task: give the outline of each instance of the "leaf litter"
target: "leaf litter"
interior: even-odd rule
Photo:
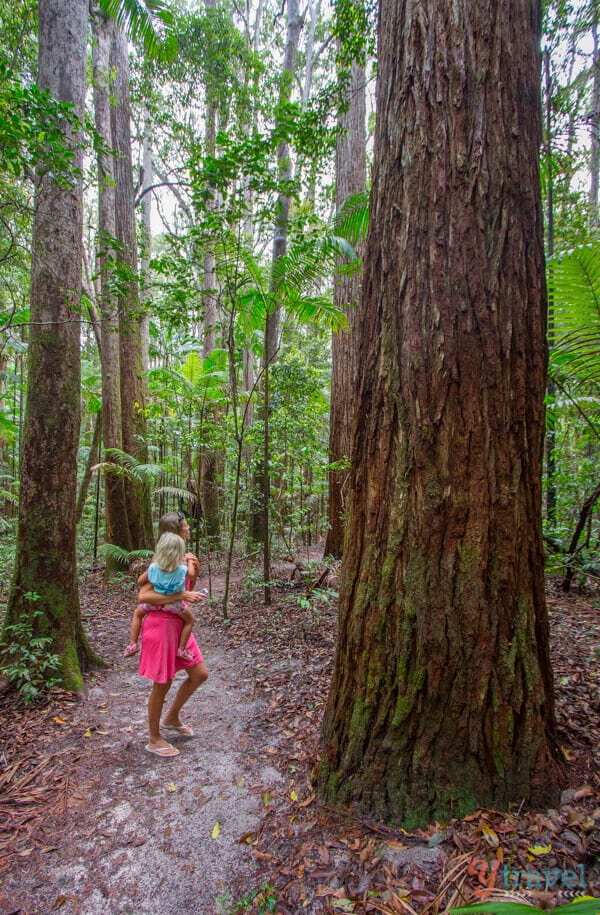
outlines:
[[[335,577],[322,567],[296,581],[296,565],[281,565],[269,608],[262,607],[262,592],[240,584],[231,603],[229,625],[223,622],[218,597],[201,613],[200,641],[224,647],[228,667],[222,684],[201,713],[220,722],[228,702],[251,710],[236,745],[231,788],[239,801],[252,799],[255,813],[246,830],[242,822],[228,850],[228,882],[210,887],[210,902],[189,902],[186,911],[207,915],[243,911],[269,911],[259,887],[269,887],[280,915],[307,913],[443,913],[451,907],[507,897],[549,909],[582,895],[600,896],[600,648],[600,614],[595,593],[564,594],[550,584],[548,593],[560,744],[568,779],[556,810],[478,810],[469,816],[410,832],[324,805],[317,794],[320,730],[333,665],[336,615],[332,594],[313,585],[335,587]],[[147,842],[143,810],[126,823],[125,833],[99,808],[96,823],[82,815],[90,798],[96,799],[113,774],[109,766],[99,773],[94,760],[94,744],[107,738],[116,711],[128,722],[132,703],[113,645],[125,639],[133,596],[132,585],[106,586],[98,576],[83,587],[82,604],[91,642],[113,665],[94,674],[86,697],[79,698],[55,688],[43,705],[26,708],[11,694],[0,695],[0,720],[4,740],[0,755],[0,906],[8,873],[24,887],[25,908],[17,909],[9,899],[5,911],[22,911],[32,915],[49,909],[34,908],[43,882],[46,900],[64,911],[120,911],[120,888],[111,887],[109,873],[102,888],[108,907],[91,909],[91,884],[75,889],[53,881],[57,852],[74,861],[81,838],[91,840],[92,855],[99,856],[118,841],[120,855]],[[212,783],[209,772],[201,786],[178,779],[157,779],[138,762],[137,775],[148,795],[163,804],[209,806],[223,787]],[[198,880],[207,844],[177,863],[189,881]],[[230,826],[210,812],[205,838],[220,847]],[[123,724],[120,736],[138,749],[142,738],[139,725]],[[152,911],[152,902],[130,889],[136,912]],[[124,760],[109,752],[107,760],[122,770]],[[165,825],[162,842],[172,841],[173,827]],[[105,689],[99,702],[93,684],[100,681]],[[218,595],[218,575],[212,586]]]

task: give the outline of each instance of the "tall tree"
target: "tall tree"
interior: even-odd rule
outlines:
[[[120,372],[122,430],[123,449],[139,461],[147,462],[146,423],[147,382],[144,373],[144,367],[147,361],[143,351],[143,317],[140,302],[137,268],[137,247],[131,143],[129,80],[129,68],[127,52],[127,38],[121,28],[115,27],[112,33],[110,60],[115,77],[113,103],[111,107],[111,128],[115,154],[114,165],[115,187],[115,232],[119,247],[121,266],[121,277],[119,296]],[[128,524],[134,548],[150,547],[153,540],[150,494],[127,479],[125,485]]]
[[[265,402],[263,413],[265,427],[262,463],[256,474],[256,506],[251,518],[251,539],[264,545],[265,582],[269,577],[269,567],[270,563],[268,537],[270,479],[269,478],[268,413],[269,369],[276,357],[279,345],[280,309],[277,299],[277,261],[286,254],[287,247],[290,200],[289,185],[292,179],[292,165],[288,140],[284,133],[277,150],[277,167],[282,187],[276,200],[272,252],[272,277],[270,290],[273,295],[274,304],[267,315],[264,338],[263,355],[264,398]],[[299,39],[303,25],[298,0],[287,0],[287,22],[286,41],[279,93],[279,109],[276,128],[281,126],[281,120],[292,96]]]
[[[555,796],[557,770],[552,753],[555,723],[544,587],[541,498],[546,356],[544,266],[538,156],[541,133],[539,63],[540,0],[504,0],[476,5],[468,0],[382,0],[380,19],[375,155],[360,334],[361,383],[353,455],[351,507],[341,578],[340,629],[333,681],[325,716],[321,789],[329,799],[351,801],[373,814],[409,825],[464,814],[478,806],[504,806],[515,800],[547,801]]]
[[[344,525],[349,474],[346,463],[351,451],[351,435],[354,416],[354,396],[358,375],[355,327],[357,323],[356,305],[360,302],[362,274],[355,272],[336,277],[334,292],[334,304],[347,309],[348,327],[333,335],[329,451],[333,469],[329,472],[328,527],[324,554],[340,558],[343,550]],[[340,130],[336,147],[336,205],[338,212],[351,195],[363,193],[366,189],[366,110],[365,69],[356,61],[352,61],[348,75],[345,110],[340,114]]]
[[[223,461],[223,455],[211,445],[203,444],[200,451],[199,460],[200,492],[206,532],[210,542],[217,548],[220,542],[218,470]],[[203,358],[207,358],[214,350],[217,342],[217,330],[219,319],[216,260],[214,247],[208,238],[204,240],[203,275]],[[216,151],[218,85],[217,87],[211,69],[207,67],[206,78],[205,152],[207,157],[215,157]],[[218,203],[218,191],[209,185],[207,189],[205,205],[208,216],[216,210]],[[205,0],[206,21],[216,20],[216,0]],[[216,411],[210,411],[210,421],[216,422]],[[209,34],[215,30],[209,28]]]
[[[120,374],[120,343],[118,305],[115,290],[119,256],[116,238],[114,161],[111,120],[110,50],[114,21],[96,8],[92,10],[92,54],[95,125],[102,142],[97,154],[98,168],[98,224],[96,266],[98,275],[100,315],[100,340],[99,345],[102,382],[102,440],[105,448],[123,450]],[[105,540],[129,551],[133,545],[127,517],[124,477],[106,470],[105,475]]]
[[[599,131],[600,115],[600,49],[598,35],[598,4],[594,3],[591,10],[592,18],[593,55],[592,60],[592,94],[590,118],[591,128],[590,167],[590,191],[589,195],[592,225],[598,226],[598,194],[600,167]]]
[[[72,127],[65,127],[65,143],[72,151],[71,175],[59,179],[50,170],[38,176],[36,184],[31,280],[31,324],[29,340],[27,404],[21,456],[19,522],[15,570],[8,603],[5,625],[13,624],[24,616],[32,620],[34,632],[49,637],[62,662],[62,673],[67,687],[81,687],[81,669],[92,656],[81,625],[76,562],[76,523],[77,461],[80,419],[80,317],[82,278],[82,175],[83,157],[80,134]],[[72,104],[75,117],[83,123],[86,73],[87,0],[38,0],[39,63],[37,84],[54,98]]]

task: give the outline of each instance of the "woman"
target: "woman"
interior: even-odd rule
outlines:
[[[176,614],[160,611],[154,611],[145,615],[142,629],[139,673],[151,680],[153,684],[148,703],[149,740],[145,750],[164,758],[170,758],[178,755],[180,751],[161,736],[161,716],[166,697],[176,671],[185,670],[188,678],[181,683],[162,722],[163,729],[174,731],[183,736],[193,737],[193,730],[182,722],[180,717],[181,709],[191,696],[208,679],[208,671],[193,633],[188,640],[186,646],[191,655],[190,661],[176,655],[183,622]],[[185,581],[190,590],[167,596],[156,593],[149,583],[142,584],[138,598],[139,602],[158,605],[177,600],[185,600],[194,603],[204,599],[204,595],[191,590],[199,571],[199,562],[193,554],[186,554],[186,558],[195,561],[196,573],[192,580]],[[167,531],[179,534],[187,543],[190,538],[190,528],[182,512],[173,512],[162,516],[159,523],[158,538]]]

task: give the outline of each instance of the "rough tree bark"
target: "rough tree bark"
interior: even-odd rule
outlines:
[[[82,629],[77,579],[76,539],[77,460],[80,428],[80,319],[82,276],[82,237],[83,219],[81,174],[74,170],[83,168],[83,156],[77,136],[64,135],[74,152],[71,180],[59,182],[48,172],[37,181],[34,211],[27,397],[20,466],[20,505],[15,569],[4,626],[16,623],[23,615],[32,621],[34,633],[52,638],[52,649],[61,657],[63,678],[68,688],[82,688],[81,671],[94,657]],[[87,0],[38,0],[39,45],[38,84],[58,100],[72,103],[74,114],[83,122],[85,91]]]
[[[512,801],[546,802],[555,799],[557,768],[554,758],[554,708],[544,587],[541,498],[546,359],[544,266],[538,156],[541,133],[539,69],[540,5],[538,0],[498,0],[475,4],[468,0],[383,0],[380,19],[375,159],[360,331],[361,386],[353,454],[351,509],[341,577],[340,626],[333,681],[325,715],[321,789],[328,799],[349,802],[382,818],[411,825],[463,815],[479,806],[504,807]]]
[[[102,383],[102,439],[104,448],[123,450],[120,378],[120,343],[118,306],[114,292],[114,271],[119,258],[118,246],[116,241],[114,159],[112,152],[110,64],[110,50],[113,27],[113,21],[94,8],[91,19],[93,39],[92,54],[95,126],[105,145],[98,152],[98,224],[96,266],[99,277],[98,301],[100,308],[100,356]],[[124,479],[108,470],[104,476],[104,513],[106,541],[129,551],[133,548],[128,522]]]
[[[342,464],[350,456],[352,426],[355,410],[355,393],[357,384],[357,361],[356,342],[357,306],[361,296],[362,274],[355,273],[336,278],[334,290],[334,301],[337,306],[346,309],[348,328],[333,335],[329,451],[330,462],[339,466],[329,472],[328,529],[324,554],[338,558],[342,556],[349,471]],[[341,132],[338,137],[336,149],[336,208],[340,209],[349,196],[364,192],[366,188],[366,121],[365,70],[355,61],[351,68],[346,96],[347,108],[340,117]]]

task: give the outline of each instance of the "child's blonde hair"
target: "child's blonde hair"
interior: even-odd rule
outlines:
[[[159,569],[164,572],[171,572],[176,570],[179,565],[183,562],[185,554],[185,543],[182,537],[174,533],[166,532],[161,535],[156,545],[155,552],[155,560]]]

